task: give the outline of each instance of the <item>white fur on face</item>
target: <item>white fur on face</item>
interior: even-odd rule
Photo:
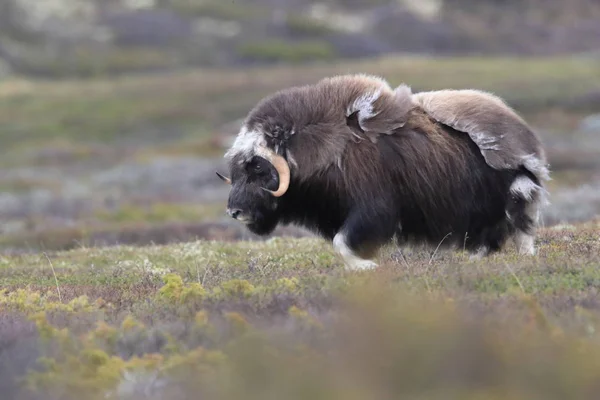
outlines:
[[[364,270],[373,269],[378,267],[377,263],[370,260],[363,259],[359,257],[350,249],[346,243],[346,239],[344,234],[340,232],[341,233],[336,234],[333,240],[333,246],[337,253],[341,255],[346,265],[347,269],[352,270]]]
[[[267,147],[265,136],[259,126],[253,130],[248,130],[246,126],[243,126],[237,136],[232,146],[226,153],[224,157],[230,159],[237,155],[241,155],[241,162],[251,159],[253,156],[257,155],[270,160],[270,156],[265,152]],[[285,149],[288,162],[290,166],[298,167],[297,163],[289,149]]]
[[[253,131],[248,130],[246,126],[242,126],[231,148],[225,153],[225,158],[229,158],[241,154],[245,159],[249,158],[255,154],[258,148],[266,146],[266,141],[262,132],[258,129],[252,130]]]

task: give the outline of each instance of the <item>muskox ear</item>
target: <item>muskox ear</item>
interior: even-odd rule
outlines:
[[[381,134],[392,134],[406,123],[408,113],[413,106],[411,97],[412,95],[411,90],[407,85],[402,85],[393,91],[380,89],[367,92],[358,97],[348,108],[346,116],[347,120],[347,125],[352,129],[354,133],[363,133],[373,141],[376,141],[377,136]]]

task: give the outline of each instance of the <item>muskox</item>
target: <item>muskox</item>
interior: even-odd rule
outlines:
[[[465,249],[478,258],[500,250],[511,236],[521,254],[535,255],[535,239],[541,208],[547,198],[544,181],[550,179],[545,154],[539,138],[517,113],[494,95],[476,90],[446,90],[415,93],[405,84],[392,88],[383,78],[364,74],[329,77],[310,85],[293,87],[279,91],[261,100],[248,114],[236,139],[225,155],[230,171],[230,178],[216,172],[219,177],[231,185],[226,212],[259,236],[270,234],[278,224],[294,224],[302,226],[331,241],[349,269],[368,269],[378,265],[372,260],[382,245],[395,240],[398,245],[416,243]]]

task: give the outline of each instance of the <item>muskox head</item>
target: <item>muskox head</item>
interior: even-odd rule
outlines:
[[[280,199],[288,190],[290,179],[290,170],[287,161],[268,147],[264,146],[257,148],[253,148],[251,152],[242,152],[234,155],[229,163],[231,177],[227,178],[218,172],[217,174],[222,180],[231,185],[227,206],[227,212],[229,216],[245,224],[254,234],[265,235],[271,233],[279,223],[279,212],[278,208]]]
[[[381,78],[360,75],[328,78],[312,85],[290,87],[274,93],[264,98],[249,112],[234,142],[225,155],[229,162],[230,178],[218,175],[232,186],[228,201],[228,214],[239,221],[245,223],[253,233],[268,234],[272,232],[282,217],[283,200],[292,179],[292,184],[310,187],[315,183],[314,177],[322,175],[333,163],[341,168],[343,156],[348,143],[358,143],[369,137],[370,141],[376,142],[375,134],[386,134],[391,130],[404,125],[407,112],[412,107],[406,91],[394,92]]]

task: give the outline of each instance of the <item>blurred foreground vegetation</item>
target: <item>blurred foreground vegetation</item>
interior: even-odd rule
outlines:
[[[5,289],[0,294],[0,388],[10,399],[265,399],[350,399],[379,398],[444,399],[596,399],[600,377],[599,304],[598,300],[600,239],[598,223],[545,230],[540,237],[540,254],[534,258],[518,258],[512,248],[485,261],[470,261],[467,254],[428,250],[400,253],[390,248],[381,253],[382,268],[372,272],[345,272],[328,244],[316,239],[277,239],[259,243],[195,242],[165,246],[80,249],[68,252],[0,258],[0,278]]]

